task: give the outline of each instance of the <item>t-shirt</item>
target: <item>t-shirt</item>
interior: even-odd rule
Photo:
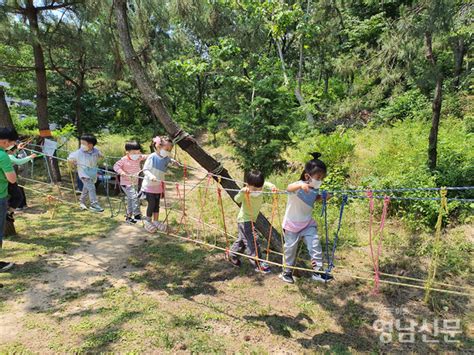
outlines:
[[[141,170],[141,165],[142,159],[132,160],[127,154],[114,164],[114,170],[119,174],[121,174],[120,179],[120,184],[124,186],[130,186],[134,183],[136,186],[137,182],[135,178],[133,182],[132,179],[129,175],[138,176]]]
[[[19,165],[23,165],[27,163],[32,160],[33,160],[33,158],[29,156],[23,158],[19,158],[12,154],[9,154],[9,157],[12,163],[12,164]]]
[[[282,225],[283,229],[288,231],[297,233],[309,226],[316,225],[316,223],[312,216],[314,205],[319,195],[319,190],[317,189],[310,188],[309,192],[306,192],[300,188],[296,193],[289,193],[284,217]]]
[[[166,157],[162,157],[155,152],[149,155],[145,162],[143,169],[144,177],[142,185],[142,191],[152,193],[163,193],[162,183],[165,179],[165,173],[169,164],[170,164],[172,158]],[[151,180],[156,177],[156,181]]]
[[[73,152],[68,156],[68,160],[76,162],[78,174],[80,178],[89,178],[95,183],[97,179],[98,165],[98,160],[102,157],[102,153],[95,147],[91,150],[86,152],[81,148]]]
[[[237,219],[238,223],[254,221],[255,222],[257,218],[261,208],[263,201],[263,194],[257,195],[259,196],[254,196],[250,193],[247,199],[246,192],[240,191],[234,196],[234,200],[238,203],[242,203],[240,209]],[[272,189],[276,186],[269,182],[264,182],[263,188]]]
[[[14,172],[14,170],[10,159],[8,155],[3,148],[0,148],[0,198],[6,198],[8,194],[8,181],[5,174],[8,173]]]

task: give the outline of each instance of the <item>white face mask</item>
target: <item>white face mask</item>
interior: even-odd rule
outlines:
[[[320,180],[316,180],[318,179],[311,178],[309,185],[314,188],[317,189],[322,185],[322,181]]]
[[[160,155],[160,156],[164,157],[168,157],[170,154],[170,152],[164,149],[161,149],[159,153]]]
[[[129,155],[130,159],[135,161],[139,159],[140,159],[141,155],[137,154],[131,154],[133,155]]]
[[[86,152],[89,151],[89,147],[87,145],[83,144],[81,144],[81,149]]]
[[[251,191],[250,194],[250,196],[255,197],[257,197],[261,195],[262,193],[262,191]]]

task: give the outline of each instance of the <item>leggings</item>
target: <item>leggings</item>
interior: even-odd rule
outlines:
[[[9,198],[8,203],[9,207],[16,209],[24,205],[25,204],[24,202],[25,198],[21,188],[19,187],[17,183],[11,184],[13,183],[9,183],[8,186],[8,193],[10,197]]]
[[[147,217],[149,218],[153,217],[153,214],[159,212],[160,204],[160,200],[161,194],[159,193],[153,193],[145,192],[146,198],[146,199],[148,203],[146,214]]]

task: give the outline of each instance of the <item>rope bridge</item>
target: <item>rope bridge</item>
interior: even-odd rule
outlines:
[[[472,297],[474,287],[457,285],[436,281],[436,273],[439,262],[443,217],[447,212],[448,201],[456,201],[462,203],[473,203],[474,199],[464,198],[447,198],[448,191],[461,191],[474,190],[472,187],[415,188],[364,190],[360,189],[324,190],[320,192],[322,205],[321,216],[324,222],[325,252],[325,269],[318,273],[330,273],[373,283],[373,294],[380,293],[380,284],[384,284],[425,290],[425,301],[429,299],[430,292],[438,292],[448,294]],[[181,181],[162,181],[164,212],[163,222],[165,229],[157,232],[171,238],[175,238],[199,245],[209,249],[222,251],[228,257],[231,244],[237,237],[229,232],[222,191],[227,191],[220,184],[222,177],[214,173],[184,164],[180,164],[183,173]],[[440,205],[431,259],[426,280],[418,278],[381,272],[379,264],[386,220],[390,201],[397,200],[421,200],[438,201]],[[351,199],[368,199],[369,221],[368,228],[370,255],[373,270],[356,270],[335,265],[335,256],[342,226],[345,208]],[[49,182],[20,176],[23,182],[20,186],[28,190],[46,197],[47,204],[52,210],[50,218],[54,218],[57,203],[63,203],[78,208],[76,192],[72,170],[68,169],[72,187],[62,186],[49,178]],[[262,257],[254,257],[238,252],[231,253],[249,259],[253,259],[259,268],[261,260],[273,266],[314,273],[313,268],[286,265],[284,258],[284,250],[271,250],[272,230],[268,236],[262,236],[266,246]],[[118,175],[106,169],[98,168],[104,175],[106,197],[111,218],[116,217],[124,206],[123,198],[110,197],[109,185],[110,177]],[[278,218],[278,225],[281,226],[281,217],[282,195],[290,194],[286,191],[277,191],[262,192],[271,198],[271,213],[270,222],[272,227]],[[332,246],[329,239],[330,230],[328,219],[329,195],[339,196],[341,201],[338,210],[337,226],[334,231]],[[440,194],[435,197],[398,196],[397,193],[409,193],[418,191]],[[375,203],[378,199],[382,200],[382,209],[378,228],[373,228],[376,221]],[[218,219],[213,223],[209,222],[208,210],[211,203],[215,203],[214,212],[218,211]],[[191,182],[188,175],[191,170],[205,174],[198,182]],[[52,191],[51,193],[24,184],[28,182],[35,185],[41,185]],[[71,193],[76,203],[69,201],[63,192]],[[257,234],[252,223],[255,247],[257,248]],[[198,191],[193,200],[194,204],[191,208],[189,202],[193,196],[192,191]],[[246,193],[246,200],[252,211],[250,195]],[[67,159],[52,156],[47,158],[62,161]],[[190,214],[193,208],[198,210],[196,217]],[[214,238],[209,238],[209,230],[215,231]],[[177,227],[170,222],[171,216],[175,218]],[[134,180],[137,185],[141,176],[134,176]],[[284,247],[283,234],[280,232],[282,249]],[[282,263],[275,261],[276,257],[283,258]]]

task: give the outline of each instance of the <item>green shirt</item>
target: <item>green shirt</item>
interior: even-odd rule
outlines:
[[[8,173],[14,172],[14,170],[10,159],[8,155],[3,148],[0,148],[0,198],[6,198],[8,194],[8,181],[5,174]]]
[[[263,202],[263,193],[258,196],[252,196],[251,194],[247,197],[245,192],[240,191],[235,195],[234,199],[237,203],[241,203],[241,207],[237,218],[237,222],[239,223],[252,221],[255,222],[257,218]],[[274,184],[267,182],[265,182],[263,187],[269,189],[275,188]]]

